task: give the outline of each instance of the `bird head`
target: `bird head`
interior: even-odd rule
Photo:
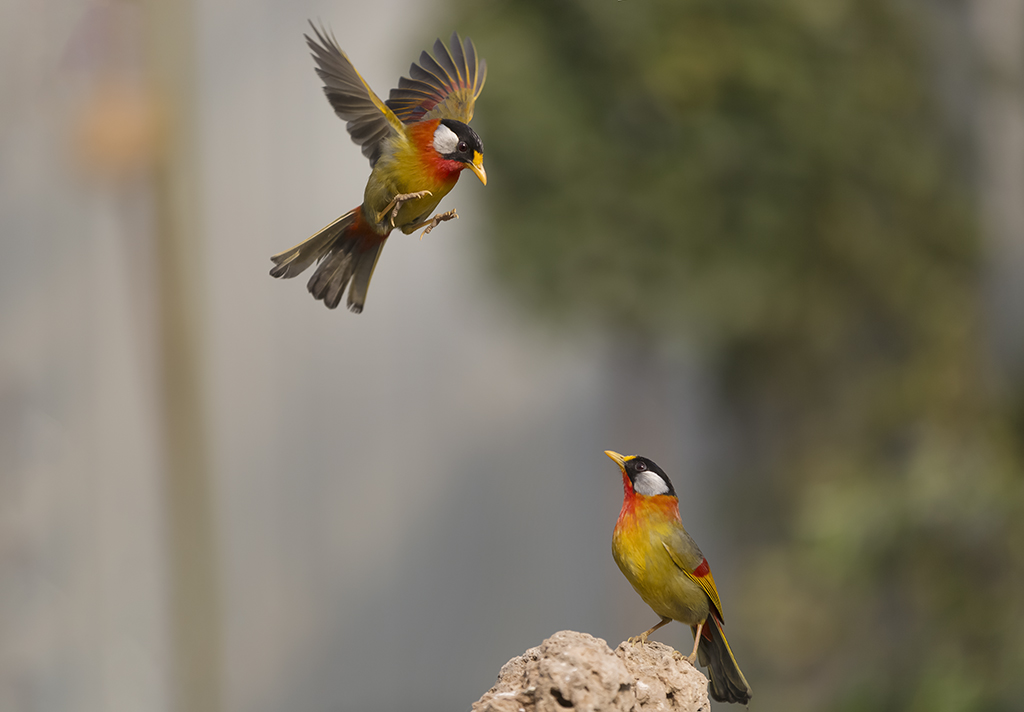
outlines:
[[[649,459],[641,456],[625,456],[613,451],[608,450],[604,453],[619,465],[622,472],[624,485],[628,485],[631,490],[637,494],[645,496],[665,495],[676,497],[673,486],[666,473],[655,463]]]
[[[434,132],[433,147],[442,158],[463,163],[474,172],[485,186],[487,182],[487,178],[483,163],[483,148],[481,139],[471,127],[464,123],[453,119],[442,119]]]

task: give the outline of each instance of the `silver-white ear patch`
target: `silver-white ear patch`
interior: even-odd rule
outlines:
[[[443,155],[455,153],[459,141],[458,137],[453,131],[443,124],[439,124],[435,131],[433,144],[436,151]]]
[[[670,491],[667,484],[661,477],[654,473],[649,471],[644,471],[637,474],[634,481],[634,490],[639,494],[646,496],[653,496],[662,494],[666,494]]]

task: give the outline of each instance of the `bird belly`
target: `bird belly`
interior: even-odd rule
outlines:
[[[662,538],[654,531],[646,533],[638,529],[633,531],[616,530],[613,540],[613,556],[621,571],[639,595],[658,615],[682,622],[688,625],[695,625],[707,618],[709,611],[709,598],[702,588],[676,566],[662,544]]]
[[[425,189],[431,191],[431,195],[404,203],[400,210],[395,222],[397,227],[401,228],[405,226],[417,224],[431,217],[443,197],[451,190],[451,185]]]

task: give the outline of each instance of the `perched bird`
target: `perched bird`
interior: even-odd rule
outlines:
[[[613,556],[619,568],[640,596],[661,618],[660,622],[629,641],[645,643],[648,636],[672,620],[677,620],[692,627],[695,647],[686,659],[692,664],[697,660],[710,671],[711,697],[716,701],[746,703],[752,698],[752,691],[738,666],[722,630],[723,622],[721,602],[707,561],[694,541],[681,524],[676,493],[668,477],[660,467],[646,457],[624,456],[612,451],[604,452],[619,465],[622,473],[624,493],[623,505],[613,533]]]
[[[432,56],[424,51],[410,69],[411,78],[402,77],[386,102],[381,101],[361,77],[333,37],[310,23],[317,39],[306,36],[329,102],[339,117],[346,121],[349,133],[373,167],[365,189],[363,203],[295,247],[273,256],[272,277],[290,278],[299,274],[316,261],[320,262],[307,285],[314,298],[335,309],[349,283],[347,305],[352,312],[361,313],[374,269],[387,237],[395,227],[408,234],[422,227],[426,234],[443,221],[458,217],[454,209],[429,217],[444,196],[453,189],[463,169],[468,168],[486,185],[482,141],[468,124],[486,77],[486,62],[478,57],[472,41],[451,34],[450,49],[437,39]]]

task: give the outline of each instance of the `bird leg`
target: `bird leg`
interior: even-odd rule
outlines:
[[[680,660],[685,660],[695,667],[696,667],[697,653],[701,636],[701,632],[705,622],[703,621],[697,625],[694,637],[694,644],[692,652],[689,656],[684,656],[676,650],[675,656]]]
[[[395,227],[395,220],[401,208],[404,203],[413,200],[432,195],[431,191],[427,190],[412,193],[395,195],[385,208],[376,216],[376,222],[380,223],[389,212],[391,213],[390,218],[391,228]]]
[[[403,231],[410,233],[421,227],[425,227],[425,229],[420,236],[421,241],[423,237],[428,234],[442,222],[454,219],[459,219],[455,209],[442,213],[436,214],[432,219],[425,220],[410,226],[403,228]]]
[[[642,645],[646,644],[648,636],[657,630],[669,623],[673,619],[665,617],[662,617],[659,623],[658,623],[643,633],[638,636],[631,637],[626,641],[632,644],[639,643]]]

